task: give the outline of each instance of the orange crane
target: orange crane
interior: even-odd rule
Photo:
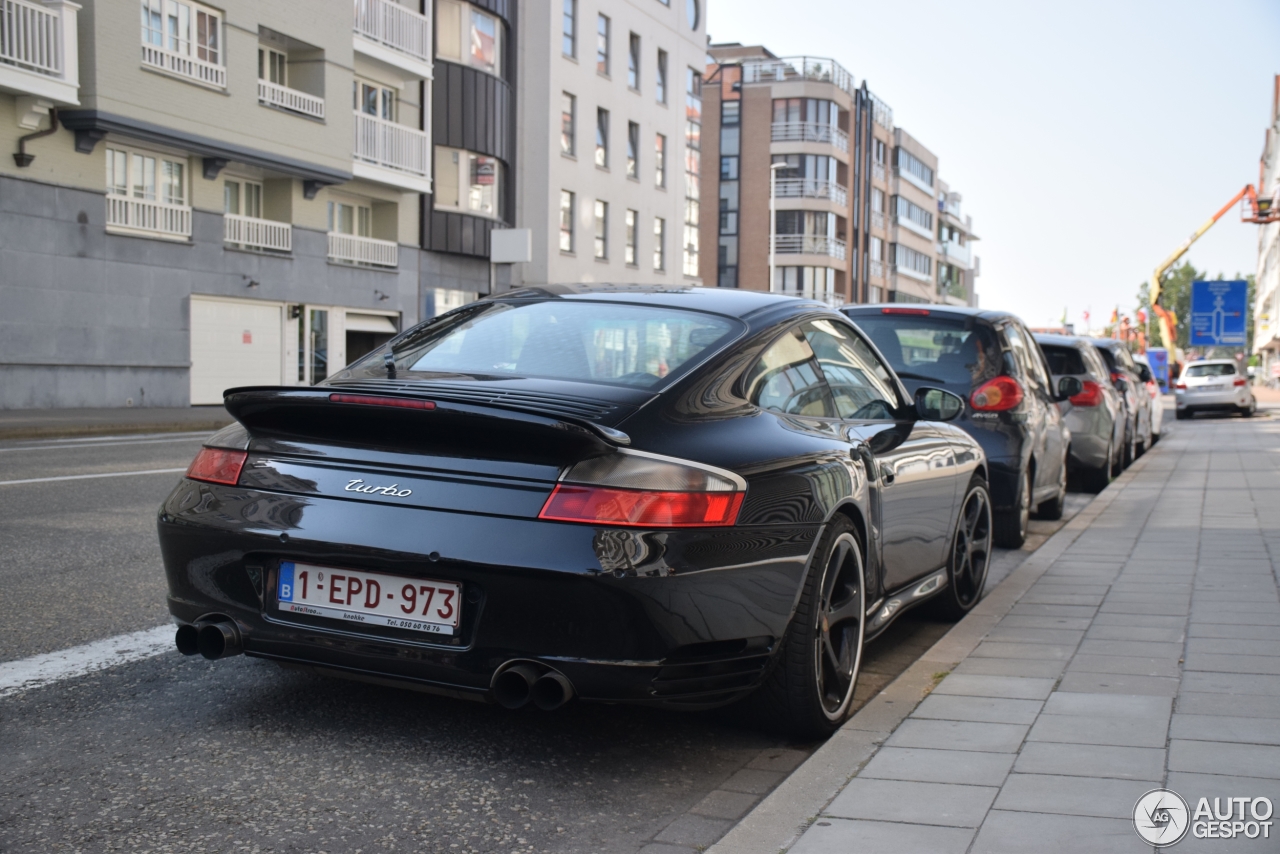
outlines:
[[[1149,282],[1149,297],[1153,312],[1157,316],[1163,345],[1171,353],[1175,352],[1177,318],[1175,313],[1160,304],[1162,275],[1188,251],[1192,244],[1207,232],[1234,205],[1243,200],[1240,221],[1261,224],[1280,221],[1280,206],[1275,198],[1259,199],[1253,184],[1248,184],[1191,235],[1166,259],[1154,271]]]

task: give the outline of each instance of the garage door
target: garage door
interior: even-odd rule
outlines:
[[[191,401],[193,405],[222,403],[224,390],[236,386],[280,384],[283,357],[282,306],[276,303],[223,300],[191,297]]]

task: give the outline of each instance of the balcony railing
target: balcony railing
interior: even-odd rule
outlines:
[[[142,64],[211,86],[226,89],[226,68],[154,45],[143,43],[142,48]]]
[[[873,109],[873,120],[878,124],[887,129],[893,129],[893,113],[891,108],[884,102],[872,93],[871,98]]]
[[[145,232],[172,238],[189,238],[191,234],[192,210],[190,206],[112,195],[108,195],[106,224],[109,228]]]
[[[430,144],[428,136],[425,132],[356,111],[354,157],[358,160],[425,178],[430,176],[429,163]]]
[[[394,268],[398,266],[398,246],[396,242],[331,232],[328,235],[328,256],[330,260],[355,265]]]
[[[851,95],[855,94],[854,79],[852,74],[832,59],[809,57],[786,57],[769,59],[749,60],[743,62],[743,81],[748,84],[753,83],[808,81],[832,83]]]
[[[971,251],[969,245],[962,245],[949,241],[939,242],[938,249],[940,256],[948,260],[948,262],[968,267],[971,261]]]
[[[238,247],[281,252],[290,252],[292,248],[292,229],[290,224],[257,218],[232,214],[224,214],[224,242]]]
[[[846,257],[846,242],[837,238],[818,235],[785,234],[775,236],[774,241],[775,254],[802,254],[828,256],[843,261]]]
[[[45,7],[27,0],[0,0],[0,63],[12,65],[41,74],[61,78],[64,70],[63,22],[58,10]]]
[[[354,0],[354,29],[357,34],[373,42],[427,63],[431,63],[431,25],[428,17],[389,0]]]
[[[833,181],[801,178],[779,179],[775,183],[775,197],[780,198],[804,198],[827,199],[842,207],[847,206],[847,189]]]
[[[874,179],[883,182],[887,181],[887,174],[885,165],[882,163],[873,163],[873,175]]]
[[[772,126],[772,141],[779,142],[790,141],[813,142],[833,145],[843,152],[849,152],[849,139],[847,133],[834,125],[805,122],[774,122]]]
[[[258,99],[261,104],[276,107],[320,119],[325,118],[325,100],[319,97],[264,80],[259,79],[258,84]]]
[[[884,261],[872,259],[869,263],[869,272],[871,277],[883,279],[885,274]]]
[[[871,211],[871,222],[873,227],[882,230],[885,228],[885,214],[881,211]]]

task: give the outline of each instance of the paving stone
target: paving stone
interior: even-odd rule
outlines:
[[[1044,707],[1044,714],[1088,716],[1093,717],[1118,717],[1133,718],[1150,721],[1159,719],[1167,722],[1172,711],[1172,702],[1170,698],[1146,695],[1124,695],[1109,693],[1064,692],[1060,690],[1050,696]]]
[[[1190,692],[1184,692],[1177,695],[1176,708],[1179,713],[1205,715],[1216,715],[1226,711],[1233,716],[1255,718],[1273,718],[1280,719],[1280,702],[1274,697],[1255,695],[1230,695]]]
[[[1188,802],[1193,814],[1201,797],[1208,798],[1211,810],[1214,798],[1239,797],[1266,797],[1272,801],[1273,811],[1280,805],[1280,779],[1201,774],[1179,771],[1170,771],[1165,786],[1177,792]],[[1276,840],[1280,833],[1280,822],[1271,827],[1272,846],[1280,847]],[[1242,850],[1258,851],[1258,841],[1249,842],[1250,847]],[[1189,834],[1178,846],[1178,852],[1193,837]],[[1224,840],[1204,840],[1217,842],[1220,846],[1225,846]],[[1280,817],[1273,815],[1272,822]]]
[[[1231,694],[1260,695],[1280,697],[1280,676],[1250,675],[1227,673],[1189,671],[1184,674],[1182,682],[1182,690],[1192,692]]]
[[[669,845],[660,843],[651,843],[641,848],[639,854],[689,854],[700,849],[684,846]]]
[[[1011,676],[953,674],[948,675],[934,690],[932,694],[947,694],[971,696],[1002,697],[1017,699],[1044,700],[1049,696],[1054,686],[1054,678],[1030,678]]]
[[[1063,617],[1090,617],[1094,615],[1097,609],[1093,607],[1065,605],[1046,605],[1031,603],[1015,605],[1009,613],[1016,615]]]
[[[1159,779],[1164,775],[1166,751],[1159,748],[1144,748],[1108,745],[1090,745],[1028,741],[1020,752],[1014,766],[1017,771],[1025,773],[1128,779]]]
[[[1235,716],[1234,703],[1223,703],[1220,708],[1222,712],[1232,712],[1230,716],[1223,714],[1174,714],[1170,727],[1170,738],[1246,743],[1264,745],[1280,745],[1280,719]],[[1280,769],[1276,769],[1279,777]]]
[[[1004,617],[999,624],[1000,627],[1017,627],[1037,629],[1043,629],[1088,630],[1094,621],[1087,617],[1047,617],[1011,614]]]
[[[1092,640],[1137,641],[1169,642],[1180,643],[1184,640],[1185,632],[1181,627],[1173,628],[1095,625],[1085,633],[1085,639]]]
[[[1041,701],[932,694],[921,703],[912,714],[913,718],[1022,724],[1031,725],[1042,707]]]
[[[1236,655],[1198,653],[1188,653],[1186,657],[1186,670],[1268,675],[1280,675],[1280,656]]]
[[[709,846],[722,836],[734,823],[728,820],[710,818],[687,813],[674,821],[655,837],[654,841],[692,847]]]
[[[749,762],[746,767],[751,769],[789,773],[801,764],[810,755],[806,752],[784,748],[771,748],[763,751],[754,759]]]
[[[1031,604],[1074,605],[1098,606],[1103,601],[1104,595],[1100,593],[1072,593],[1044,592],[1031,590],[1019,602]]]
[[[1165,746],[1168,720],[1149,721],[1129,718],[1092,718],[1083,716],[1042,714],[1037,720],[1027,737],[1028,741],[1034,741],[1159,748]]]
[[[1186,652],[1193,654],[1210,654],[1280,656],[1280,642],[1240,638],[1218,638],[1190,637],[1186,644]],[[1269,628],[1267,627],[1248,627],[1252,628]]]
[[[972,675],[1018,676],[1030,678],[1055,678],[1062,673],[1068,662],[1067,660],[1037,659],[1017,659],[983,658],[970,656],[954,669],[953,673]]]
[[[927,720],[907,718],[887,741],[887,745],[897,747],[910,747],[1015,753],[1030,728],[1025,725]]]
[[[757,796],[753,794],[721,790],[713,790],[704,797],[690,812],[709,817],[736,820],[745,815],[755,804],[758,800]]]
[[[961,828],[832,818],[820,820],[808,829],[796,845],[789,850],[791,854],[826,854],[859,851],[901,854],[965,854],[976,831],[970,828]]]
[[[1013,659],[1038,659],[1065,660],[1070,658],[1075,650],[1075,644],[1018,643],[987,640],[979,644],[970,655],[977,657]]]
[[[1230,776],[1244,776],[1264,778],[1275,778],[1280,775],[1280,747],[1193,740],[1172,739],[1169,743],[1169,754],[1168,767],[1170,771],[1182,771]]]
[[[854,778],[826,809],[824,815],[856,819],[877,820],[962,827],[978,827],[1000,790],[994,787],[862,778]]]
[[[1154,627],[1184,629],[1187,621],[1184,615],[1173,616],[1110,613],[1099,613],[1091,625],[1099,626]]]
[[[1234,613],[1229,609],[1217,609],[1213,610],[1201,609],[1193,609],[1191,616],[1191,622],[1215,623],[1215,624],[1234,620],[1241,625],[1250,625],[1280,627],[1280,614],[1268,612],[1248,612]]]
[[[1136,615],[1184,616],[1188,613],[1189,603],[1171,603],[1132,601],[1114,601],[1109,600],[1101,605],[1099,609],[1101,613]]]
[[[1157,642],[1133,640],[1108,640],[1090,639],[1082,642],[1079,648],[1079,653],[1089,655],[1137,656],[1172,659],[1176,660],[1182,656],[1184,644],[1176,642]]]
[[[985,753],[956,750],[882,747],[858,775],[862,778],[870,778],[994,786],[1000,786],[1016,757],[1010,753]]]
[[[1176,659],[1113,655],[1094,655],[1078,654],[1071,660],[1069,671],[1115,674],[1122,674],[1176,678],[1182,674]]]
[[[996,809],[1042,813],[1047,812],[1069,815],[1124,819],[1132,819],[1133,804],[1146,792],[1159,787],[1163,777],[1162,773],[1145,780],[1123,780],[1111,778],[1013,773],[1006,781],[995,804]]]
[[[993,810],[989,813],[970,850],[971,854],[1026,854],[1030,852],[1089,852],[1093,854],[1140,854],[1150,854],[1151,849],[1134,832],[1131,820],[1056,815],[1044,813]]]
[[[748,768],[743,768],[733,774],[720,788],[725,790],[755,794],[765,794],[772,790],[786,775],[782,773]]]
[[[1073,646],[1079,643],[1086,634],[1083,630],[1050,629],[1040,628],[1028,628],[1016,626],[1005,626],[1001,624],[994,629],[987,635],[987,641],[1047,644],[1064,644]]]

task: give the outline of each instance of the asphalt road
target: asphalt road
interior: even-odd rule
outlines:
[[[520,712],[313,675],[242,657],[214,663],[173,652],[0,699],[0,852],[110,851],[148,852],[295,851],[320,852],[638,852],[730,777],[751,765],[758,796],[782,779],[816,745],[784,744],[722,712],[693,714],[575,703],[556,713]],[[198,446],[198,436],[167,436],[0,444],[0,664],[166,623],[165,586],[154,530],[154,513],[180,473],[167,472],[84,478],[95,475],[185,468]],[[950,627],[909,613],[868,649],[857,695],[859,704],[879,691]],[[1022,551],[997,553],[989,583],[997,583],[1062,523],[1033,522],[1033,537]],[[1071,496],[1068,517],[1088,503],[1086,496]]]

